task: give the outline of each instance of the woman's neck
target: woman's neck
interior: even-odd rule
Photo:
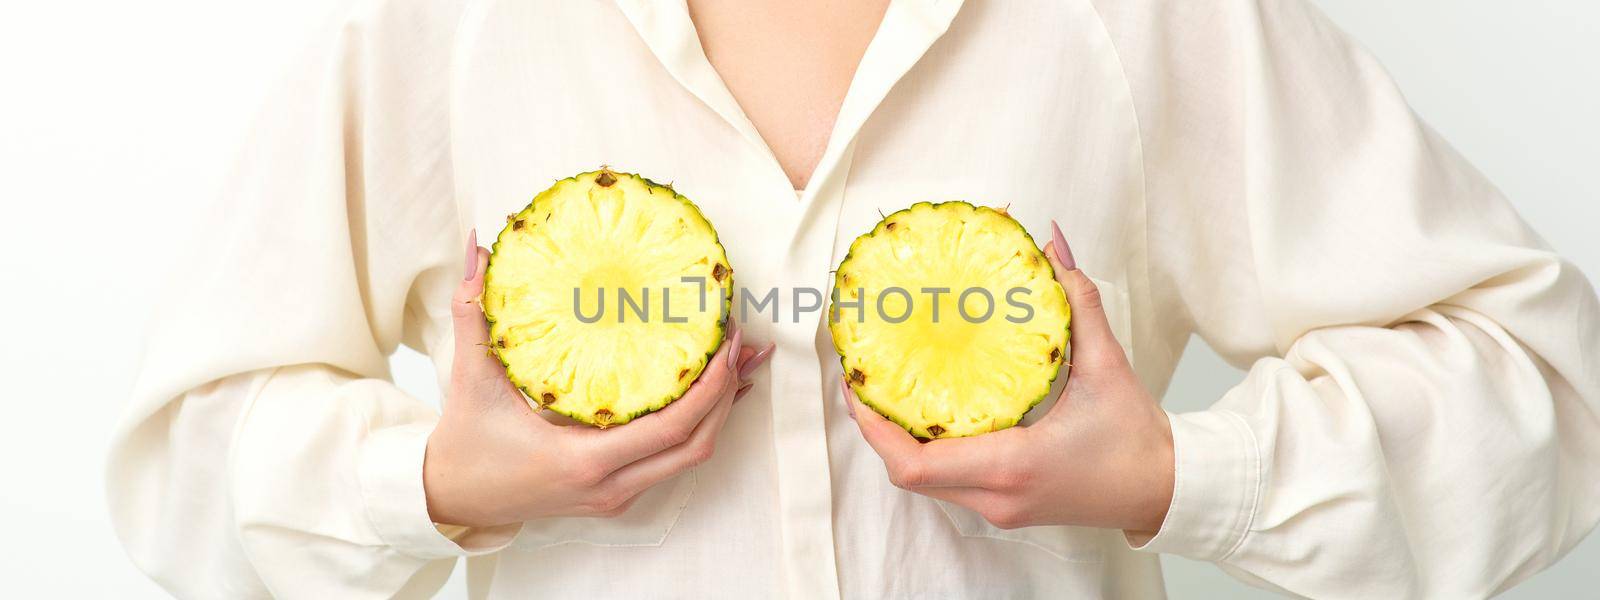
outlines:
[[[804,189],[828,144],[833,126],[854,74],[887,8],[888,0],[835,1],[819,0],[688,0],[690,12],[708,59],[771,150],[795,189]]]

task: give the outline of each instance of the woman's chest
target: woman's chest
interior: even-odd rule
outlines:
[[[892,9],[859,71],[806,193],[797,199],[773,151],[753,132],[700,50],[691,23],[643,23],[608,6],[580,3],[556,7],[504,2],[468,21],[457,55],[453,98],[453,154],[458,200],[474,226],[491,230],[554,180],[604,164],[668,183],[696,202],[716,228],[743,287],[780,290],[780,320],[813,318],[799,309],[817,303],[796,288],[829,289],[828,274],[855,239],[884,215],[922,201],[958,200],[1005,208],[1039,240],[1047,239],[1050,220],[1059,221],[1084,269],[1116,289],[1129,320],[1128,298],[1146,289],[1142,160],[1136,119],[1118,63],[1094,17],[1066,4],[1059,15],[1015,14],[987,3],[968,3],[945,32],[920,48],[900,32]]]

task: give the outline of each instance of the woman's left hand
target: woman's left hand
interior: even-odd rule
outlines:
[[[1140,541],[1154,535],[1164,520],[1173,493],[1174,473],[1173,439],[1167,415],[1141,385],[1110,328],[1095,284],[1077,267],[1058,227],[1052,222],[1053,240],[1045,250],[1072,309],[1071,347],[1066,388],[1048,413],[1035,423],[968,438],[940,439],[923,443],[858,401],[847,383],[841,382],[847,402],[866,440],[884,460],[891,480],[899,488],[968,507],[999,527],[1007,529],[1035,525],[1070,525],[1125,529],[1130,538]]]

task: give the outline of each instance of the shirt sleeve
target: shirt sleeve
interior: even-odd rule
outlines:
[[[516,529],[471,530],[436,526],[428,519],[421,474],[426,439],[438,417],[435,408],[401,391],[389,380],[387,357],[402,343],[430,353],[441,368],[450,362],[448,299],[461,274],[464,242],[453,194],[449,159],[447,90],[450,38],[458,9],[449,2],[357,2],[305,57],[278,90],[219,202],[196,221],[206,242],[184,257],[151,333],[131,405],[116,434],[108,467],[108,498],[117,533],[136,564],[179,597],[363,597],[427,596],[444,582],[457,556],[498,549]]]
[[[1248,376],[1206,412],[1171,415],[1176,455],[1175,491],[1166,522],[1141,549],[1218,562],[1226,572],[1257,585],[1308,597],[1407,598],[1481,598],[1501,591],[1557,560],[1600,519],[1600,310],[1590,283],[1532,232],[1495,188],[1416,117],[1380,66],[1303,0],[1186,3],[1177,16],[1144,15],[1164,43],[1125,55],[1147,97],[1142,110],[1152,219],[1152,281],[1176,299],[1176,316]]]

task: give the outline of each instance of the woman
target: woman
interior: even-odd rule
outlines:
[[[1377,64],[1301,1],[825,2],[509,2],[377,0],[357,4],[277,100],[214,222],[215,244],[196,261],[157,334],[111,462],[111,504],[120,535],[140,566],[182,597],[378,597],[430,595],[464,555],[474,597],[1160,597],[1159,552],[1211,561],[1251,584],[1313,597],[1484,597],[1552,563],[1600,518],[1600,308],[1588,283],[1530,232],[1490,184],[1416,120]],[[474,303],[487,254],[474,240],[555,178],[605,163],[676,182],[716,224],[745,289],[823,289],[850,239],[889,209],[950,197],[1004,205],[1039,237],[1056,221],[1047,250],[1075,310],[1071,377],[1060,399],[1026,428],[922,445],[846,395],[817,310],[748,317],[686,398],[637,423],[607,431],[556,427],[534,416],[480,350],[484,324]],[[1250,373],[1210,410],[1170,415],[1156,405],[1192,333]],[[386,357],[401,343],[431,354],[447,387],[443,415],[389,383]]]

